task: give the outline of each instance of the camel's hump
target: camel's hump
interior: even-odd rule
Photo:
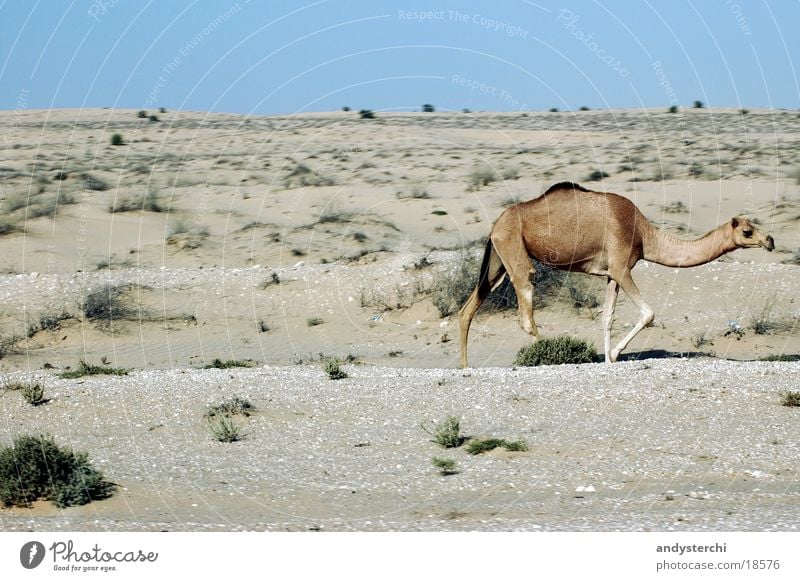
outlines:
[[[563,190],[575,190],[585,192],[591,191],[578,184],[573,182],[566,182],[560,182],[552,186],[545,191],[544,194],[550,193],[554,191]]]

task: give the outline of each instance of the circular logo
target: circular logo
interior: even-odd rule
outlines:
[[[43,544],[37,541],[31,541],[23,545],[20,551],[20,561],[23,567],[27,569],[33,569],[39,566],[45,557],[45,548]]]

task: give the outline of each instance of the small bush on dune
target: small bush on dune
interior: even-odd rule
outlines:
[[[342,362],[340,359],[333,357],[324,358],[323,369],[328,376],[330,380],[336,380],[348,378],[348,374],[341,368]]]
[[[432,463],[439,471],[442,476],[446,476],[451,475],[459,473],[457,467],[455,460],[437,457],[432,458]]]
[[[467,453],[475,455],[490,451],[497,448],[502,447],[509,451],[516,452],[523,452],[528,450],[527,444],[524,440],[512,441],[508,441],[504,439],[493,438],[487,439],[476,439],[470,440],[466,447]]]
[[[80,359],[76,369],[62,372],[57,376],[63,379],[73,379],[93,375],[127,375],[129,370],[122,368],[118,368],[107,366],[100,366],[87,363],[84,359]]]
[[[90,320],[95,321],[105,321],[110,322],[114,320],[124,319],[133,315],[134,311],[127,304],[125,297],[126,286],[107,285],[95,291],[89,292],[81,303],[81,309],[86,317]]]
[[[789,391],[781,394],[781,402],[783,406],[790,407],[800,407],[800,392],[796,391]]]
[[[41,498],[52,501],[59,507],[82,505],[94,500],[108,498],[112,493],[114,485],[104,480],[103,474],[92,467],[87,454],[59,447],[50,436],[22,436],[15,439],[11,447],[0,448],[0,501],[6,506],[28,506],[34,501]]]
[[[551,338],[544,338],[524,347],[518,353],[513,365],[522,366],[529,366],[588,363],[594,362],[597,356],[594,346],[584,341],[567,336],[560,336]]]
[[[432,430],[424,425],[421,426],[423,430],[432,436],[437,444],[444,448],[454,448],[458,447],[463,443],[464,439],[460,432],[460,421],[458,417],[452,416],[448,416],[442,423],[438,425]]]
[[[442,272],[435,278],[431,288],[433,303],[443,318],[458,311],[475,288],[479,274],[481,258],[465,252],[459,260],[459,263],[455,270]],[[535,276],[534,289],[539,306],[547,302],[548,296],[564,284],[566,273],[534,261]],[[507,275],[499,286],[487,296],[485,303],[495,310],[517,309],[518,304],[516,294]]]

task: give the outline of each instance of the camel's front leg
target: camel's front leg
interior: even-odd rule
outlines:
[[[641,317],[635,326],[621,342],[612,350],[610,354],[612,362],[616,361],[619,355],[627,346],[637,333],[647,326],[653,321],[654,313],[651,307],[645,303],[629,272],[618,281],[620,286],[626,294],[640,311]]]
[[[616,303],[618,297],[619,287],[617,283],[609,277],[607,285],[605,302],[603,312],[604,351],[606,363],[614,362],[616,358],[612,359],[611,352],[611,332],[613,321]]]

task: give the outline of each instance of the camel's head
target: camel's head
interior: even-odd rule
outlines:
[[[733,240],[737,247],[748,248],[759,247],[763,247],[771,252],[775,247],[773,237],[759,230],[747,217],[735,217],[731,219],[732,235]]]

